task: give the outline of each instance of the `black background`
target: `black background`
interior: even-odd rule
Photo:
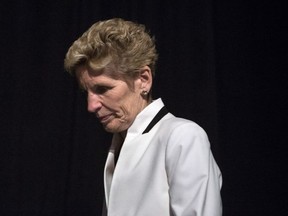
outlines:
[[[0,98],[1,102],[0,137],[0,216],[63,216],[91,216],[100,215],[102,205],[103,189],[102,172],[111,135],[107,135],[97,121],[86,110],[86,101],[79,91],[75,80],[63,70],[63,59],[68,48],[86,29],[96,21],[114,17],[120,17],[145,24],[156,38],[157,47],[160,54],[153,89],[154,98],[161,97],[168,108],[175,115],[193,120],[202,126],[209,135],[212,150],[223,173],[224,181],[222,191],[224,216],[287,215],[287,158],[286,154],[287,134],[287,119],[286,104],[288,51],[287,46],[287,1],[264,1],[182,0],[174,1],[152,0],[141,1],[129,0],[114,0],[12,1],[0,3],[1,45]]]

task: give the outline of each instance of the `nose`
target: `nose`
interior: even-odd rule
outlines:
[[[102,106],[101,100],[100,99],[98,95],[94,93],[90,92],[88,92],[87,99],[87,108],[88,112],[94,113],[98,111]]]

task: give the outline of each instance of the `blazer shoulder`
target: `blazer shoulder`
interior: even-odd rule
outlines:
[[[202,127],[195,122],[191,120],[183,118],[177,117],[169,113],[167,116],[167,118],[164,118],[162,122],[161,120],[161,128],[171,131],[178,130],[178,129],[181,130],[181,129],[186,130],[193,131],[201,133],[206,133]]]

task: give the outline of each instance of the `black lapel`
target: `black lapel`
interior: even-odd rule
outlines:
[[[161,109],[152,120],[147,127],[143,132],[142,134],[148,133],[154,126],[157,122],[163,118],[168,112],[168,111],[164,105]]]

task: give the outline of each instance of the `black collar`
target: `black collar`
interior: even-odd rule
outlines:
[[[161,120],[168,112],[168,111],[164,105],[152,120],[147,127],[143,132],[142,134],[148,133],[154,126],[157,122]]]

